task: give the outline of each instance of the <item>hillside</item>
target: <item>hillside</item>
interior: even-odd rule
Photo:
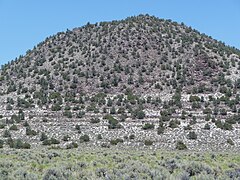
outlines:
[[[55,146],[65,148],[73,148],[79,146],[98,146],[107,147],[116,145],[138,147],[149,146],[157,148],[175,149],[206,150],[221,150],[230,149],[236,151],[240,150],[240,113],[239,109],[240,105],[240,51],[199,32],[185,25],[147,15],[140,15],[119,21],[105,22],[90,24],[49,37],[24,55],[3,66],[0,71],[0,146],[16,148],[32,148],[42,146]]]

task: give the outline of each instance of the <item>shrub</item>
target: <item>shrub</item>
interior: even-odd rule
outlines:
[[[43,132],[42,132],[40,137],[40,141],[44,141],[48,139],[47,135]]]
[[[9,103],[6,107],[6,110],[12,110],[13,108]]]
[[[179,124],[180,126],[180,121],[178,120],[171,120],[169,123],[169,127],[173,128],[177,128],[178,126]]]
[[[62,139],[64,141],[69,141],[71,137],[68,135],[64,135]]]
[[[195,101],[199,102],[202,100],[197,96],[191,95],[189,99],[190,102],[197,102]]]
[[[17,131],[18,129],[16,125],[15,124],[13,125],[8,129],[10,130]]]
[[[222,125],[222,129],[225,130],[232,130],[233,128],[232,124],[231,124],[227,122],[226,122]]]
[[[78,148],[78,144],[74,142],[72,142],[66,146],[66,149],[69,149]]]
[[[67,179],[67,177],[63,175],[65,174],[61,171],[57,169],[48,169],[45,173],[43,177],[43,180],[55,180],[59,179],[57,180],[62,180]]]
[[[212,114],[212,110],[209,108],[205,108],[207,109],[203,109],[203,113],[206,114]]]
[[[98,118],[92,118],[90,122],[93,123],[99,123],[100,121],[100,119]]]
[[[110,141],[110,144],[113,145],[117,145],[119,143],[123,143],[123,139],[117,138],[118,139],[114,139]]]
[[[205,130],[210,130],[210,126],[207,122],[204,127]]]
[[[143,130],[154,129],[154,124],[147,123],[143,125],[145,126],[142,127]]]
[[[0,148],[3,148],[4,142],[4,141],[0,139]]]
[[[45,139],[44,141],[43,139],[42,145],[51,145],[51,140],[47,139]]]
[[[85,112],[83,111],[79,111],[77,114],[77,118],[82,118],[85,114]]]
[[[228,138],[230,139],[227,139],[227,143],[233,146],[234,145],[234,141],[233,143],[232,139]]]
[[[194,177],[195,175],[195,177],[200,174],[202,173],[209,174],[213,173],[213,170],[208,166],[204,164],[198,162],[194,162],[194,161],[190,163],[189,163],[185,166],[183,168],[189,175],[190,177]],[[198,178],[201,179],[203,178]],[[197,177],[196,179],[198,179]],[[210,179],[212,179],[211,177]]]
[[[132,133],[129,137],[129,139],[135,139],[135,135],[133,134]]]
[[[220,114],[224,116],[227,115],[227,110],[225,109],[220,109]]]
[[[97,137],[98,140],[102,139],[102,135],[100,134],[98,134]]]
[[[114,129],[122,127],[121,126],[118,121],[119,120],[117,120],[111,115],[106,115],[105,114],[104,119],[107,119],[109,124],[108,127],[110,129]]]
[[[164,133],[165,128],[163,122],[159,122],[159,127],[157,129],[157,134],[159,135]]]
[[[160,120],[164,122],[170,121],[171,117],[170,115],[161,115]]]
[[[60,105],[58,104],[54,104],[53,106],[52,104],[51,110],[54,111],[60,111],[62,109]]]
[[[153,141],[149,140],[145,140],[144,143],[144,145],[149,146],[151,146],[153,143]]]
[[[4,124],[0,124],[0,129],[4,129],[6,125]]]
[[[31,136],[36,136],[37,134],[37,132],[33,130],[32,131],[30,127],[26,127],[26,135]]]
[[[184,127],[184,130],[192,130],[192,128],[189,123],[188,125]]]
[[[23,124],[24,127],[28,127],[29,125],[27,121],[26,120]]]
[[[177,141],[176,145],[176,149],[179,150],[186,150],[187,148],[187,146],[181,141]]]
[[[52,139],[47,139],[43,140],[42,145],[49,145],[56,144],[60,144],[60,141],[54,138],[50,138]]]
[[[20,116],[18,116],[15,114],[11,116],[11,121],[14,122],[14,121],[18,123],[21,121],[19,117]]]
[[[7,138],[12,136],[11,135],[11,134],[9,130],[5,130],[3,133],[3,137]]]
[[[189,134],[187,136],[188,139],[195,140],[197,139],[197,134],[193,131],[189,132]]]
[[[77,130],[80,135],[81,131],[81,128],[79,124],[75,125],[75,127],[76,131]]]
[[[63,115],[67,117],[68,118],[72,118],[72,112],[68,110],[64,111]]]
[[[51,140],[51,144],[60,144],[60,141],[54,138],[49,139]]]
[[[143,110],[139,108],[134,111],[133,112],[133,117],[137,118],[138,119],[144,119],[145,118],[145,114]]]
[[[86,135],[81,136],[80,139],[80,143],[87,142],[91,141],[90,140],[89,136],[85,134]]]
[[[78,124],[76,124],[75,127],[76,130],[81,130],[80,125]]]
[[[18,139],[14,140],[10,138],[9,140],[8,138],[8,142],[7,142],[10,147],[10,148],[21,149],[30,149],[31,147],[32,146],[28,143],[24,142],[23,143],[21,139]]]

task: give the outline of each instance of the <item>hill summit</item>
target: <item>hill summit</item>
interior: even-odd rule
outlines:
[[[51,145],[66,148],[74,148],[81,144],[107,147],[112,145],[141,147],[150,146],[158,148],[177,149],[214,150],[227,149],[239,150],[240,144],[239,112],[240,102],[240,80],[239,76],[240,66],[240,51],[199,32],[185,25],[147,15],[139,15],[119,21],[103,22],[93,24],[89,23],[82,27],[58,33],[46,39],[24,55],[11,62],[2,66],[0,73],[0,131],[3,147],[26,148]]]

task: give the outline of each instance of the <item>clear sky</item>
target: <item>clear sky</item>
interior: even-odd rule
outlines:
[[[187,25],[193,27],[201,32],[211,36],[216,39],[225,42],[226,44],[240,48],[240,0],[0,0],[0,64],[5,63],[20,55],[24,55],[27,50],[32,48],[47,37],[61,31],[65,31],[72,28],[81,26],[89,22],[93,23],[101,21],[107,21],[123,19],[129,16],[144,14],[148,14],[167,19],[171,19],[178,22],[183,22]]]

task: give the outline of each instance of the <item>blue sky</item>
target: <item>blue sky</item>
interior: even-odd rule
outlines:
[[[225,42],[226,44],[240,48],[240,0],[37,0],[0,0],[0,64],[5,63],[20,55],[24,55],[27,50],[32,48],[47,37],[61,31],[81,26],[89,22],[93,23],[101,21],[107,21],[123,19],[129,16],[147,13],[161,18],[170,19],[179,22],[183,22],[187,25],[193,27],[201,32],[211,36],[216,39]]]

